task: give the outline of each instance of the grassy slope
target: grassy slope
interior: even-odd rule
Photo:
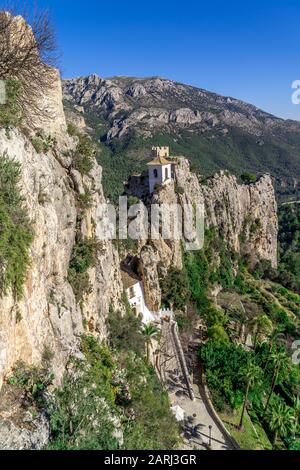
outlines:
[[[245,414],[244,423],[244,430],[240,432],[237,428],[239,421],[240,417],[240,413],[229,415],[220,413],[220,417],[226,426],[228,430],[232,436],[237,442],[243,450],[271,450],[272,446],[265,432],[261,426],[257,423],[252,422],[248,413]]]

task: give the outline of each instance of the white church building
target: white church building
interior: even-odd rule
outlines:
[[[139,279],[135,274],[122,270],[122,279],[125,292],[126,292],[129,303],[133,311],[136,316],[141,316],[142,320],[144,324],[152,323],[155,319],[155,317],[151,311],[147,307],[145,303],[145,299],[144,294],[142,283]]]
[[[155,190],[157,185],[164,185],[172,180],[172,161],[168,160],[169,156],[169,147],[152,147],[152,154],[153,160],[148,163],[149,189],[151,195]]]

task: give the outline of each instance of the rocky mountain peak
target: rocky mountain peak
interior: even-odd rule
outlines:
[[[282,127],[295,130],[300,129],[300,124],[295,122],[288,125],[285,121],[260,110],[254,106],[230,97],[225,97],[189,85],[185,85],[174,81],[158,77],[143,78],[113,77],[106,80],[94,75],[68,80],[63,83],[65,97],[77,104],[85,104],[97,111],[101,115],[105,115],[108,120],[110,129],[107,135],[108,139],[122,136],[133,128],[142,135],[148,136],[158,128],[167,132],[173,131],[177,128],[187,128],[194,126],[190,132],[207,132],[214,128],[221,135],[228,126],[235,126],[257,136],[263,135],[266,130],[272,134]],[[143,115],[141,120],[140,110],[143,110]],[[118,112],[118,120],[113,119]]]

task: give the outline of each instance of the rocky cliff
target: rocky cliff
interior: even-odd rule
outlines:
[[[97,239],[97,232],[101,219],[98,207],[104,200],[101,184],[101,169],[96,163],[89,176],[82,177],[78,172],[69,169],[70,162],[60,154],[57,148],[56,153],[38,154],[28,139],[18,131],[12,131],[9,139],[3,130],[0,135],[0,155],[5,154],[21,164],[21,189],[31,222],[34,229],[34,240],[30,250],[31,264],[26,281],[23,299],[16,303],[12,294],[0,299],[0,375],[1,379],[19,359],[29,363],[38,363],[46,345],[55,353],[54,366],[59,377],[62,373],[65,361],[70,354],[76,352],[79,335],[83,333],[83,321],[89,322],[91,330],[96,330],[101,338],[106,337],[105,318],[111,303],[117,303],[122,293],[118,256],[111,243],[102,242],[101,249],[98,253],[96,264],[89,272],[91,291],[85,298],[81,306],[77,304],[73,290],[67,280],[70,259],[76,236],[79,230],[84,237]],[[77,194],[83,188],[91,192],[92,198],[89,208],[81,219],[78,230],[78,212]],[[15,321],[17,313],[23,319],[19,322]]]
[[[42,97],[41,108],[47,109],[42,119],[33,114],[29,120],[31,125],[22,131],[17,129],[0,129],[0,155],[18,163],[20,167],[20,179],[19,188],[34,234],[30,250],[30,264],[26,276],[23,295],[19,300],[9,291],[0,296],[0,388],[5,378],[19,360],[29,364],[40,364],[46,348],[53,353],[52,367],[58,384],[64,372],[69,355],[79,355],[80,336],[85,332],[93,334],[102,341],[107,338],[106,320],[111,305],[116,311],[125,309],[121,301],[123,289],[121,278],[119,253],[112,241],[105,241],[101,238],[103,218],[101,205],[106,202],[102,187],[102,169],[93,158],[92,167],[81,173],[74,163],[79,136],[69,136],[62,104],[61,84],[57,71],[56,78],[51,89]],[[276,202],[271,178],[265,174],[253,185],[240,185],[234,176],[222,171],[203,182],[190,168],[186,158],[177,158],[173,182],[150,197],[145,196],[146,206],[152,203],[185,204],[204,204],[206,228],[217,227],[228,249],[241,255],[250,254],[256,259],[269,259],[274,267],[277,260],[277,229]],[[88,80],[70,81],[65,84],[65,89],[80,104],[71,120],[81,128],[85,127],[83,107],[92,100],[95,106],[104,110],[114,118],[108,139],[126,132],[128,122],[118,122],[117,111],[127,109],[130,118],[140,122],[144,119],[154,127],[159,123],[185,125],[217,125],[214,116],[207,116],[204,110],[191,110],[182,101],[181,108],[167,113],[158,108],[161,97],[157,90],[171,97],[174,83],[153,78],[149,82],[118,80],[104,81],[93,75]],[[166,276],[170,267],[181,269],[183,264],[180,240],[140,241],[137,255],[139,272],[143,280],[148,307],[157,311],[161,306],[160,279]],[[41,448],[47,443],[49,432],[46,418],[42,415],[37,429],[32,432],[14,420],[14,409],[6,410],[4,404],[0,411],[0,447]],[[88,286],[80,300],[70,280],[69,272],[74,250],[80,240],[91,241],[95,249],[95,257],[88,269]],[[145,100],[150,94],[154,103],[151,109],[141,111],[133,110],[135,100]],[[192,107],[193,97],[185,88],[176,86],[178,100],[183,92]],[[28,30],[22,19],[17,18],[15,25]],[[203,91],[198,91],[199,100],[208,99]],[[241,105],[227,101],[228,106],[234,105],[242,109]],[[134,181],[136,189],[140,190],[138,178]],[[252,129],[255,134],[261,123]],[[268,116],[262,115],[261,120],[268,120]],[[9,433],[12,438],[7,445]],[[243,109],[250,113],[255,110]]]
[[[278,232],[277,205],[271,177],[265,174],[254,184],[238,184],[236,177],[227,172],[222,171],[204,181],[199,181],[198,177],[190,171],[189,162],[184,158],[180,157],[176,159],[175,181],[161,188],[147,203],[178,204],[183,210],[184,204],[195,205],[203,205],[205,217],[204,221],[206,229],[216,228],[229,252],[246,257],[253,266],[261,259],[269,260],[273,267],[277,267],[277,238]],[[159,280],[165,277],[169,267],[182,268],[182,254],[180,241],[165,240],[161,239],[149,242],[141,249],[140,269],[143,279],[148,304],[154,311],[160,307],[161,297],[161,290]]]

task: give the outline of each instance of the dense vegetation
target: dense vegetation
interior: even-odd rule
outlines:
[[[48,353],[41,368],[30,368],[19,363],[9,381],[10,385],[21,391],[30,407],[46,413],[50,422],[51,436],[49,450],[74,450],[159,449],[173,449],[179,441],[178,425],[170,409],[168,396],[161,386],[154,370],[145,357],[146,348],[145,339],[140,321],[134,316],[127,305],[127,313],[125,317],[111,310],[108,322],[110,336],[109,345],[101,345],[92,336],[82,336],[81,343],[82,359],[71,358],[67,366],[61,387],[48,394],[54,377],[51,374],[51,358]]]
[[[278,270],[272,269],[269,263],[263,261],[250,273],[247,261],[242,259],[235,253],[230,253],[222,242],[217,229],[206,230],[205,245],[202,251],[184,253],[184,271],[170,270],[163,293],[165,302],[182,311],[177,317],[180,329],[184,333],[190,326],[189,312],[194,309],[202,318],[206,326],[199,354],[204,367],[206,380],[211,393],[214,404],[233,435],[243,448],[253,449],[284,448],[298,448],[300,443],[299,406],[297,399],[300,387],[300,367],[292,362],[292,342],[300,337],[300,296],[272,279],[280,279],[288,261],[299,253],[298,234],[299,226],[294,211],[288,209],[288,217],[280,217],[280,235],[281,239],[280,262]],[[216,299],[210,296],[211,288],[217,284],[221,285],[223,289]],[[295,264],[293,261],[289,268],[293,276],[297,276],[297,271],[292,271]],[[182,309],[183,299],[187,302],[188,309]]]
[[[279,209],[279,263],[280,279],[281,283],[300,293],[300,204],[294,204],[290,205],[282,206]]]
[[[300,385],[300,374],[299,367],[292,363],[290,345],[298,336],[300,315],[299,303],[300,297],[285,289],[268,281],[254,280],[244,267],[240,272],[232,289],[222,292],[219,301],[222,306],[223,315],[213,315],[215,334],[211,334],[212,327],[208,325],[207,336],[212,339],[202,347],[200,353],[206,372],[206,377],[216,408],[228,417],[241,412],[243,405],[246,406],[247,419],[256,424],[261,433],[265,432],[274,446],[288,447],[296,443],[300,436],[300,431],[297,421],[296,401]],[[278,406],[281,410],[282,427],[273,425],[273,421],[277,419]],[[249,363],[254,370],[247,380],[247,368]],[[204,317],[207,323],[211,317],[206,310]],[[251,448],[255,443],[245,444]],[[245,423],[241,416],[241,425]],[[241,427],[241,433],[245,430]]]
[[[30,261],[29,248],[33,239],[33,231],[29,221],[27,212],[24,206],[19,186],[20,176],[20,168],[19,164],[9,159],[5,154],[0,157],[0,294],[3,295],[10,289],[15,298],[20,298],[22,294],[26,274]]]

